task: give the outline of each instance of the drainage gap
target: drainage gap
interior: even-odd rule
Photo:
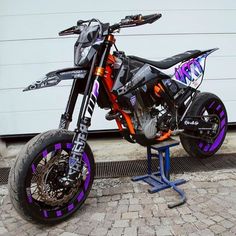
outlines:
[[[174,174],[181,173],[189,172],[208,171],[212,171],[222,169],[236,168],[236,154],[220,154],[215,156],[208,159],[197,159],[189,157],[179,157],[171,158],[171,173],[176,173]],[[96,163],[96,171],[95,178],[107,178],[126,177],[130,176],[143,175],[147,173],[147,160],[131,160],[129,161],[102,162]],[[10,168],[0,168],[0,185],[7,184]],[[158,171],[158,160],[153,157],[152,166],[152,171]]]

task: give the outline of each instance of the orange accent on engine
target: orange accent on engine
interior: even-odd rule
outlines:
[[[160,93],[161,89],[159,86],[155,85],[154,87],[154,91],[157,96],[160,97],[161,97]]]

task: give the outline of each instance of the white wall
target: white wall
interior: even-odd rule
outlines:
[[[217,47],[221,48],[208,58],[205,79],[200,90],[214,92],[224,100],[229,116],[229,121],[236,121],[236,112],[234,108],[236,104],[236,77],[234,71],[236,64],[236,1],[232,0],[200,0],[196,1],[180,0],[176,1],[170,0],[151,0],[145,1],[131,0],[127,1],[122,0],[118,2],[103,0],[101,2],[73,0],[69,1],[55,0],[48,1],[44,0],[39,1],[21,0],[0,0],[0,135],[9,134],[36,133],[53,128],[57,128],[60,116],[64,110],[69,92],[70,86],[68,82],[60,83],[57,87],[22,93],[22,89],[49,71],[71,66],[73,65],[73,45],[76,39],[75,37],[58,38],[58,32],[63,29],[74,25],[78,19],[99,18],[101,21],[115,23],[128,14],[151,14],[159,11],[163,16],[159,21],[151,25],[122,30],[117,37],[117,45],[119,49],[126,51],[126,53],[157,60],[191,49],[205,49]],[[92,124],[91,130],[115,128],[115,123],[106,121],[103,116],[106,112],[96,109]],[[74,128],[75,121],[70,128]]]

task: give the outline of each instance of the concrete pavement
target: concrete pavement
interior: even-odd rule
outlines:
[[[89,139],[88,142],[94,154],[96,162],[113,161],[134,160],[142,159],[146,158],[146,149],[138,144],[133,144],[121,138],[117,137],[116,138],[112,137],[114,138]],[[24,142],[13,143],[9,143],[5,144],[0,142],[0,151],[2,149],[4,153],[1,158],[1,152],[0,155],[0,167],[7,167],[11,166],[14,162],[16,156],[22,147],[26,143]],[[236,145],[235,147],[236,139],[236,132],[233,131],[228,132],[224,143],[221,148],[217,153],[219,154],[230,153],[236,153]],[[171,148],[171,156],[175,157],[188,155],[186,153],[181,145]],[[179,140],[179,136],[174,136],[173,139]]]
[[[180,187],[185,190],[188,199],[186,204],[174,209],[168,209],[167,203],[175,200],[178,196],[170,189],[158,193],[152,194],[147,193],[148,185],[136,182],[131,182],[129,178],[95,180],[92,191],[84,206],[70,219],[62,223],[52,227],[43,227],[40,225],[34,225],[23,220],[17,214],[10,203],[7,191],[6,186],[0,186],[0,235],[9,236],[17,235],[64,236],[88,235],[107,236],[143,236],[182,235],[201,236],[214,235],[230,236],[236,235],[236,169],[211,172],[188,173],[183,175],[176,175],[171,177],[176,178],[184,178],[190,181]]]

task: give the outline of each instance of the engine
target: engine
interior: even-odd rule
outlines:
[[[144,134],[147,139],[152,139],[156,137],[157,131],[157,119],[156,117],[152,117],[152,115],[147,111],[141,112],[143,111],[139,111],[137,112],[136,113],[136,117],[134,117],[133,116],[132,121],[136,130]]]
[[[117,101],[122,109],[131,115],[132,122],[136,131],[135,138],[134,136],[135,141],[143,145],[147,144],[151,140],[155,140],[165,132],[168,132],[173,122],[171,114],[165,101],[165,93],[163,87],[168,87],[167,89],[171,91],[176,83],[171,80],[169,76],[149,65],[136,60],[131,57],[127,57],[123,54],[118,52],[116,56],[120,59],[114,65],[114,83],[112,91],[117,97]],[[176,87],[174,94],[178,91],[178,88]]]
[[[153,139],[160,137],[162,134],[162,132],[166,132],[170,129],[172,121],[172,117],[170,113],[161,105],[160,105],[147,109],[141,109],[137,110],[134,112],[134,116],[132,117],[132,121],[134,125],[135,129],[139,134],[143,134],[146,138],[150,140]]]

